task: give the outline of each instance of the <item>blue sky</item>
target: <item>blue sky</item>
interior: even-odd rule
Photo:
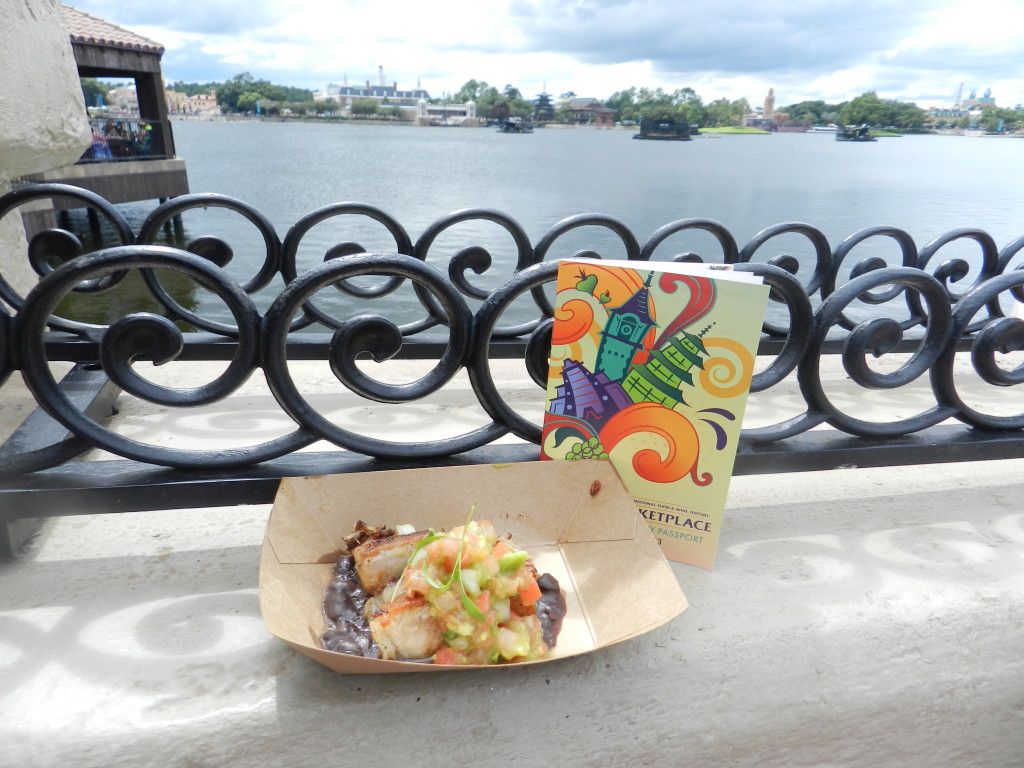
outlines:
[[[444,0],[439,3],[369,0],[76,0],[74,7],[148,37],[166,47],[162,66],[167,83],[223,81],[243,71],[278,84],[318,89],[329,82],[354,84],[377,80],[380,66],[386,82],[410,89],[419,84],[434,96],[453,91],[472,78],[501,88],[512,83],[529,98],[542,90],[603,98],[628,87],[692,88],[705,100],[746,98],[756,106],[773,87],[778,107],[812,98],[837,103],[873,89],[883,98],[912,101],[923,107],[951,105],[962,82],[964,97],[990,89],[1000,106],[1012,107],[1024,102],[1024,4],[1019,0],[920,2],[913,0],[569,0]]]

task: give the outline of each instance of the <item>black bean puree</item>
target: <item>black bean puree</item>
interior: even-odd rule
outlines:
[[[543,629],[543,636],[545,644],[550,648],[554,648],[567,610],[565,595],[564,595],[556,578],[547,572],[538,576],[537,583],[542,593],[535,605],[535,611]]]
[[[329,627],[322,637],[322,645],[326,650],[370,658],[380,658],[380,652],[373,640],[362,610],[369,596],[365,592],[354,569],[353,558],[347,554],[341,556],[334,570],[334,576],[325,590],[324,601],[324,611]],[[558,582],[550,573],[540,574],[537,581],[541,594],[535,605],[536,614],[541,623],[545,643],[550,648],[554,648],[566,611],[566,600]]]
[[[329,628],[322,637],[323,647],[328,650],[347,654],[372,658],[380,658],[380,652],[373,640],[362,610],[368,598],[354,569],[353,558],[347,554],[341,556],[334,570],[334,575],[324,592],[324,610]]]

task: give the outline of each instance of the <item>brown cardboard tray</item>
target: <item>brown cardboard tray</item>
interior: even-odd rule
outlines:
[[[412,524],[418,528],[449,529],[464,523],[472,506],[476,504],[475,520],[491,520],[499,534],[511,533],[515,542],[529,552],[538,570],[555,575],[566,594],[568,611],[556,646],[548,658],[522,664],[535,664],[591,652],[642,635],[681,614],[688,605],[675,575],[609,461],[539,462],[405,470],[283,479],[270,514],[262,552],[259,580],[260,609],[269,632],[301,652],[339,673],[434,672],[478,668],[363,658],[324,650],[318,640],[326,628],[322,597],[343,540],[360,518],[372,525]]]

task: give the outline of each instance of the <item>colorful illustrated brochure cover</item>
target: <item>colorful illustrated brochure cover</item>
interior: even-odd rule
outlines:
[[[573,259],[561,261],[558,272],[542,446],[542,459],[610,458],[668,559],[712,569],[769,291],[758,276],[723,265]]]

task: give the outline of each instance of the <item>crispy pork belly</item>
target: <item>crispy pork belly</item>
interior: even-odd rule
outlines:
[[[386,584],[375,594],[370,596],[363,605],[362,614],[367,621],[387,603],[396,598],[400,594],[395,591],[399,581],[396,579]]]
[[[427,530],[418,530],[412,534],[402,536],[393,536],[386,539],[375,539],[361,544],[352,551],[352,559],[355,563],[355,571],[363,588],[371,595],[380,592],[382,587],[398,578],[416,549],[416,545],[427,535]]]
[[[379,592],[382,587],[400,577],[417,544],[427,535],[428,531],[420,531],[409,534],[392,536],[385,538],[368,540],[351,550],[356,572],[366,592],[372,594]]]
[[[390,537],[396,534],[395,530],[386,526],[371,526],[359,519],[355,525],[353,532],[343,539],[346,551],[350,552],[365,541],[372,539],[378,539]]]
[[[401,597],[397,601],[382,604],[369,621],[372,638],[380,650],[382,659],[422,659],[430,657],[441,647],[443,640],[443,630],[440,621],[430,615],[430,607],[422,597]]]

